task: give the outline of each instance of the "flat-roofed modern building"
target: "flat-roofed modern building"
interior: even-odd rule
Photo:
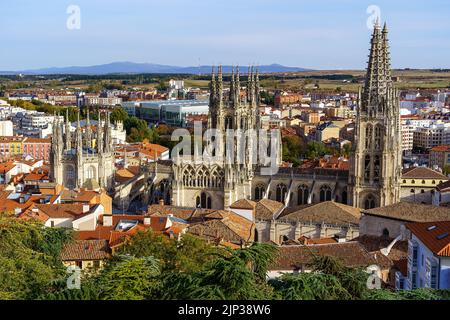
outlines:
[[[207,115],[209,111],[208,101],[186,100],[165,100],[161,101],[139,101],[123,102],[122,106],[129,115],[138,117],[152,123],[165,123],[171,126],[180,127],[185,127],[187,122],[187,117],[193,115]]]

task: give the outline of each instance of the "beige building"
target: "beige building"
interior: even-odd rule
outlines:
[[[316,131],[315,140],[318,141],[322,142],[333,138],[335,139],[339,139],[340,133],[340,128],[332,122],[327,122],[329,123],[324,123],[318,126],[317,125]]]
[[[436,188],[440,184],[449,180],[450,179],[441,173],[425,167],[415,167],[403,170],[401,187],[401,201],[414,202],[428,204],[432,204]]]
[[[272,242],[281,244],[289,240],[299,241],[300,238],[304,237],[314,239],[328,238],[338,236],[348,240],[358,237],[359,233],[359,226],[360,210],[337,202],[327,201],[312,205],[306,205],[298,207],[285,207],[281,203],[266,199],[259,201],[256,207],[256,240],[260,242]]]
[[[94,270],[102,268],[104,265],[106,260],[111,256],[107,240],[76,240],[65,245],[62,251],[61,256],[62,261],[65,266],[75,266],[83,270],[89,269]]]

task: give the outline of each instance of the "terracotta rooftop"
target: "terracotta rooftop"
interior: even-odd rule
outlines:
[[[299,245],[281,246],[279,249],[278,259],[269,268],[269,270],[278,270],[282,271],[295,270],[310,266],[313,261],[314,255],[325,255],[337,258],[343,262],[348,267],[363,267],[376,264],[376,260],[372,256],[362,245],[357,242],[346,242],[344,243],[309,245],[311,246]]]
[[[439,146],[434,147],[430,150],[432,151],[439,152],[450,152],[450,145],[441,145]]]
[[[434,254],[439,256],[450,257],[450,221],[440,221],[436,222],[414,223],[407,224],[406,226],[427,248],[431,250]]]
[[[248,199],[241,199],[231,204],[230,208],[239,209],[243,209],[252,210],[255,208],[256,204],[257,203],[253,201]]]
[[[108,243],[106,240],[75,240],[65,245],[61,253],[61,258],[63,261],[86,260],[102,260],[107,258],[110,256],[109,252]]]
[[[413,179],[434,179],[446,180],[450,179],[441,173],[426,167],[414,167],[407,169],[403,170],[402,178]]]
[[[395,204],[383,207],[366,210],[362,210],[363,214],[384,217],[398,220],[410,222],[417,222],[442,221],[450,221],[450,210],[446,208],[429,205],[410,202],[400,202]]]
[[[216,215],[211,219],[201,222],[193,224],[189,227],[188,232],[195,235],[210,241],[224,241],[236,244],[240,244],[253,241],[255,224],[254,223],[241,216],[229,211],[222,210],[218,213],[220,216]]]
[[[316,204],[303,206],[295,208],[288,208],[282,213],[278,219],[287,220],[322,223],[323,222],[331,224],[353,224],[358,225],[361,214],[359,209],[336,202],[328,201]]]
[[[267,199],[262,199],[256,203],[255,211],[255,215],[256,219],[265,220],[271,220],[274,218],[274,214],[279,213],[277,212],[285,206],[281,203],[273,200]]]

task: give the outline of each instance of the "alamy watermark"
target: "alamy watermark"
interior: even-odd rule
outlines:
[[[380,267],[376,265],[372,265],[368,267],[367,266],[366,272],[370,274],[367,280],[367,288],[372,290],[373,289],[381,289],[381,282],[382,276]]]
[[[381,10],[379,6],[375,5],[371,5],[367,7],[366,13],[370,15],[367,19],[366,23],[367,27],[369,30],[373,30],[374,26],[377,22],[381,21]]]
[[[193,161],[197,163],[222,163],[226,165],[258,165],[261,169],[261,175],[275,175],[278,171],[279,165],[279,161],[281,154],[281,134],[279,129],[266,130],[262,129],[258,130],[252,129],[247,130],[237,129],[228,129],[224,132],[219,129],[208,129],[203,133],[202,122],[196,121],[194,124],[194,134],[193,138],[187,129],[176,129],[172,134],[171,141],[180,141],[172,150],[171,157],[175,163],[181,163],[187,161]],[[205,142],[205,147],[203,148],[203,142]]]
[[[66,271],[69,276],[67,279],[66,284],[67,288],[71,290],[80,289],[81,287],[81,268],[72,265],[67,267]]]
[[[79,6],[77,5],[69,5],[66,10],[66,13],[69,15],[66,21],[66,26],[68,30],[77,30],[81,29],[81,10]]]

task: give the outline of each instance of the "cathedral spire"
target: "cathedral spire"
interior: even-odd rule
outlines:
[[[251,91],[252,93],[253,87],[253,66],[249,66],[248,70],[248,74],[247,91],[247,101],[250,102],[251,102],[252,96]]]
[[[218,68],[218,72],[217,89],[217,99],[219,106],[222,106],[223,100],[223,79],[222,66],[219,66]]]
[[[87,109],[86,127],[86,144],[87,148],[91,148],[92,146],[92,130],[90,120],[90,112],[88,107]]]
[[[101,113],[99,109],[98,113],[98,117],[97,132],[97,137],[96,142],[97,146],[97,153],[101,155],[103,152],[103,133],[101,121]]]
[[[362,102],[362,111],[367,111],[371,112],[371,107],[375,105],[380,105],[382,99],[386,96],[388,87],[391,86],[391,72],[390,67],[389,46],[387,36],[388,33],[386,24],[382,31],[378,19],[374,26],[371,42],[371,46],[365,83]]]
[[[256,106],[258,109],[260,102],[260,90],[259,73],[259,68],[256,68],[255,85],[255,90],[256,102]]]
[[[105,121],[104,140],[104,152],[107,153],[111,152],[112,150],[111,130],[110,125],[110,116],[108,111],[107,110],[105,117]]]
[[[210,105],[211,109],[213,107],[215,103],[216,93],[216,83],[215,68],[213,65],[212,68],[211,78],[210,85]]]
[[[65,149],[67,151],[71,150],[71,125],[69,119],[69,110],[67,107],[66,111],[65,128]]]
[[[240,77],[239,66],[236,66],[236,72],[235,89],[235,99],[236,103],[240,103]]]
[[[82,135],[82,131],[80,123],[80,112],[78,112],[77,115],[77,120],[76,137],[76,145],[77,153],[81,151],[81,153],[83,148]]]
[[[235,102],[235,81],[234,66],[232,66],[231,77],[230,85],[229,98],[230,101]]]

